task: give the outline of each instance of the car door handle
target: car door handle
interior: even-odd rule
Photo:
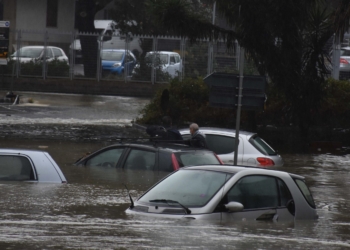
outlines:
[[[257,218],[255,219],[258,220],[272,220],[276,219],[275,217],[277,214],[277,210],[275,209],[270,209],[272,210],[268,210],[266,211]]]

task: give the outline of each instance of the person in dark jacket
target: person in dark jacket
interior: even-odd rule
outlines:
[[[158,138],[162,140],[165,140],[174,142],[179,141],[183,141],[183,139],[180,133],[176,128],[172,126],[172,121],[171,117],[165,115],[162,119],[162,126],[156,125],[154,125],[147,127],[146,131],[153,139],[157,137]]]
[[[205,134],[204,134],[199,131],[199,127],[198,124],[194,123],[192,123],[189,128],[190,130],[191,135],[191,139],[189,141],[189,145],[194,147],[203,148],[207,148],[206,138]]]

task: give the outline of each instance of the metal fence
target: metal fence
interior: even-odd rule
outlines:
[[[127,36],[112,35],[109,40],[103,39],[97,34],[91,34],[79,33],[75,31],[69,32],[38,31],[30,30],[16,30],[11,32],[11,38],[9,51],[8,64],[3,69],[3,74],[12,75],[16,77],[36,77],[44,79],[53,78],[76,79],[94,79],[98,81],[121,81],[125,82],[134,81],[151,83],[166,82],[175,77],[182,79],[189,77],[204,77],[215,71],[237,73],[238,69],[239,48],[238,43],[232,50],[228,51],[224,41],[212,42],[208,40],[201,40],[191,44],[187,39],[176,37]],[[40,57],[23,58],[20,49],[27,46],[40,46],[47,49],[51,46],[60,47],[65,53],[68,58],[63,60],[50,51],[44,50]],[[160,51],[175,52],[180,56],[180,60],[166,62],[162,59],[157,64],[155,56],[149,57],[154,51],[159,57]],[[116,61],[106,66],[107,59],[103,58],[106,52],[111,58],[111,50],[119,50],[126,54],[121,62]],[[82,47],[86,50],[83,54]]]

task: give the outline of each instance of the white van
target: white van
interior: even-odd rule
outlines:
[[[119,31],[116,28],[117,23],[112,20],[95,20],[94,25],[97,33],[100,35],[97,40],[100,44],[100,49],[126,49],[125,36],[120,35]],[[142,50],[140,46],[139,39],[134,39],[129,42],[128,49],[133,52],[136,56],[142,52]],[[76,64],[81,57],[81,47],[80,40],[76,39],[69,47],[75,50],[76,60]]]

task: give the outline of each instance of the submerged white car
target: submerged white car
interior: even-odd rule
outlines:
[[[131,206],[126,210],[127,214],[178,219],[197,219],[223,221],[262,220],[269,220],[273,221],[284,220],[317,219],[316,205],[303,177],[285,172],[261,168],[230,166],[207,165],[182,168],[169,175],[149,189],[134,203],[130,194]]]
[[[17,181],[53,183],[67,183],[66,179],[60,168],[48,152],[38,150],[18,149],[0,149],[0,181]]]
[[[284,162],[281,156],[269,145],[255,133],[240,131],[239,134],[239,141],[237,159],[237,165],[264,167],[269,167],[273,166],[278,167],[283,166]],[[236,131],[232,129],[206,127],[202,127],[198,130],[206,135],[206,140],[208,148],[212,151],[216,153],[225,164],[234,164],[234,156]],[[191,139],[189,128],[179,130],[184,140]]]

